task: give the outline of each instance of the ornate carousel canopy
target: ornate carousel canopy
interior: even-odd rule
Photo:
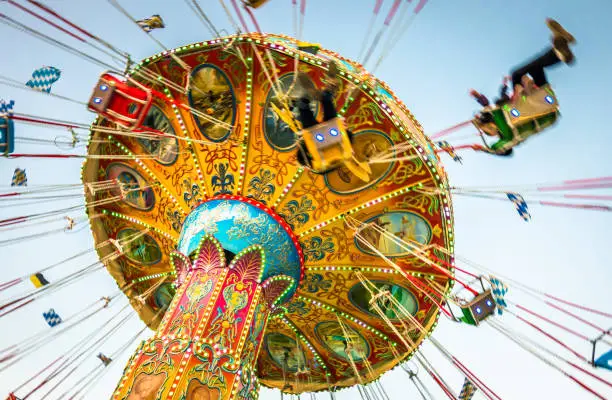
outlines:
[[[132,68],[132,79],[151,86],[138,72],[145,70],[161,79],[151,88],[165,95],[168,101],[154,100],[142,124],[164,134],[155,139],[105,133],[103,128],[116,125],[101,117],[93,124],[88,154],[117,155],[116,160],[88,158],[83,169],[83,182],[119,181],[122,189],[86,191],[92,228],[100,256],[141,317],[153,330],[158,326],[175,293],[176,274],[168,258],[175,249],[189,256],[203,235],[212,234],[227,252],[236,254],[250,244],[263,245],[269,274],[281,273],[299,280],[275,309],[266,326],[257,364],[257,376],[264,385],[292,392],[313,391],[371,381],[410,356],[426,335],[418,330],[409,331],[410,345],[398,338],[403,326],[396,308],[383,298],[374,298],[372,288],[388,293],[429,332],[435,326],[440,310],[420,281],[448,292],[453,280],[415,255],[416,248],[431,248],[441,260],[450,261],[453,250],[453,221],[447,179],[436,154],[417,121],[384,83],[369,74],[361,65],[322,48],[315,53],[297,50],[295,40],[286,36],[247,34],[188,45],[152,56]],[[357,159],[365,161],[382,152],[392,154],[399,146],[407,150],[385,162],[371,163],[372,179],[366,184],[343,167],[325,174],[316,174],[297,163],[296,134],[273,110],[273,106],[281,107],[304,93],[296,82],[296,71],[308,74],[312,88],[323,88],[326,70],[332,60],[339,66],[342,87],[334,101],[354,136],[353,145]],[[382,227],[393,236],[383,235],[371,226]],[[315,114],[322,114],[317,102],[311,102]],[[119,247],[126,257],[112,257]],[[354,367],[368,371],[358,378]]]

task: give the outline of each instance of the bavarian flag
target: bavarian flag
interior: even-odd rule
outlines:
[[[105,365],[103,366],[108,366],[112,361],[112,359],[111,358],[107,356],[102,353],[99,353],[97,356],[102,362]]]
[[[49,283],[46,279],[42,274],[43,273],[37,273],[30,276],[30,278],[31,282],[33,283],[35,287],[39,288],[43,286],[48,285]]]
[[[52,84],[59,80],[62,71],[57,68],[50,66],[44,66],[32,72],[32,78],[25,84],[30,88],[48,93],[50,93]]]
[[[12,176],[11,186],[27,186],[27,177],[25,169],[16,168],[14,171],[13,178]]]
[[[466,378],[464,378],[464,384],[458,398],[460,400],[471,400],[477,390],[477,389],[471,381]]]
[[[137,20],[136,22],[144,31],[148,33],[152,31],[154,29],[161,28],[165,28],[165,25],[161,16],[156,14],[148,18],[143,19],[141,20]]]
[[[528,210],[528,206],[525,200],[520,194],[516,193],[506,193],[509,200],[513,202],[518,213],[523,220],[527,222],[532,218]]]
[[[14,105],[15,105],[15,101],[10,99],[9,103],[2,99],[0,99],[0,114],[12,114]]]

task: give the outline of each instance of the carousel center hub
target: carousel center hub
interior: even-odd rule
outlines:
[[[292,296],[302,275],[303,255],[297,238],[285,221],[273,211],[263,204],[252,199],[239,196],[224,195],[213,198],[203,202],[191,211],[184,223],[179,240],[178,251],[186,255],[190,255],[197,250],[198,245],[203,236],[208,235],[214,236],[225,250],[236,254],[252,245],[258,245],[263,248],[266,259],[262,280],[281,274],[294,278],[296,283],[286,298]]]

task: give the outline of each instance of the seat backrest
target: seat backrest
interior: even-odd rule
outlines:
[[[552,125],[557,121],[558,117],[558,112],[554,112],[539,116],[538,117],[528,121],[521,125],[516,126],[517,138],[522,141]]]
[[[14,125],[13,120],[6,116],[2,116],[0,119],[0,153],[7,154],[14,152]]]
[[[116,89],[115,80],[111,80],[108,76],[103,75],[99,80],[93,91],[88,104],[89,109],[95,112],[100,113],[106,112],[112,99],[114,93]]]
[[[537,118],[547,115],[557,113],[559,108],[556,96],[554,92],[548,84],[531,93],[516,100],[517,102],[505,104],[502,108],[508,124],[513,128],[520,126],[527,122],[530,122]]]
[[[129,129],[133,129],[139,126],[142,122],[152,103],[152,90],[132,79],[128,78],[129,82],[118,78],[107,72],[102,74],[96,86],[93,91],[88,104],[88,109],[97,113]]]
[[[308,151],[312,157],[314,167],[324,169],[339,163],[352,156],[352,148],[342,117],[337,117],[306,129],[302,130],[302,137]]]
[[[304,136],[308,135],[312,138],[318,149],[322,150],[327,148],[336,146],[342,142],[342,134],[345,130],[341,118],[334,118],[304,130]]]
[[[489,147],[496,151],[503,151],[508,150],[523,142],[532,136],[540,132],[546,128],[552,125],[557,121],[559,114],[558,112],[553,112],[525,122],[521,125],[516,126],[511,132],[509,137],[503,136],[501,140]]]

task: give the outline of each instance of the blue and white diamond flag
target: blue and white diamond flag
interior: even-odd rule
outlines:
[[[61,71],[54,67],[48,66],[44,66],[38,69],[33,72],[32,77],[26,84],[28,87],[45,92],[50,93],[52,85],[55,82],[59,79],[61,75]]]
[[[518,213],[524,221],[529,222],[531,218],[526,201],[524,199],[520,194],[516,193],[506,193],[509,200],[513,202],[515,206]]]
[[[16,168],[14,171],[13,178],[12,176],[11,186],[27,186],[27,177],[25,169]]]
[[[471,400],[476,392],[478,390],[477,389],[471,381],[466,378],[464,378],[464,384],[461,391],[459,395],[459,399],[462,400]]]
[[[0,114],[9,114],[13,112],[13,109],[15,102],[14,100],[10,100],[9,103],[2,99],[0,99]]]
[[[61,323],[62,321],[61,317],[56,313],[54,309],[49,309],[48,311],[43,313],[43,316],[50,327],[53,327]]]
[[[161,16],[156,14],[148,18],[143,19],[141,20],[137,20],[136,23],[147,33],[152,31],[152,30],[165,27],[165,25]]]
[[[508,288],[506,284],[497,278],[493,276],[488,276],[491,284],[491,292],[495,301],[497,305],[498,314],[500,315],[503,313],[503,309],[508,307],[505,301],[505,295],[508,291]]]

